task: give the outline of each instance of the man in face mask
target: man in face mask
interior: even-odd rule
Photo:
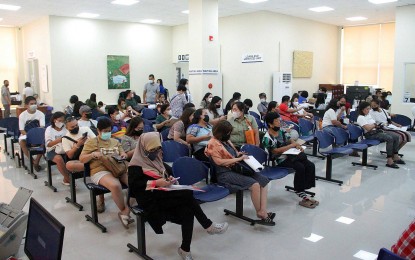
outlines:
[[[4,80],[4,84],[1,89],[1,97],[3,106],[5,111],[4,114],[4,118],[6,118],[10,117],[10,107],[11,103],[9,87],[9,82],[8,80]]]
[[[261,116],[265,116],[265,115],[267,112],[268,104],[269,104],[266,100],[267,98],[265,93],[261,93],[259,94],[260,102],[257,107],[257,109],[259,112]]]
[[[91,120],[92,115],[92,111],[90,107],[86,105],[82,105],[79,110],[79,115],[80,113],[81,117],[78,121],[79,128],[80,127],[86,127],[91,128],[91,129],[96,135],[96,131],[97,121],[92,119]]]
[[[21,133],[19,140],[20,147],[22,148],[24,154],[30,159],[26,144],[26,136],[27,132],[32,128],[37,127],[45,127],[45,115],[41,111],[37,110],[36,99],[32,96],[30,96],[25,99],[25,104],[26,110],[19,115],[19,129]],[[41,155],[37,155],[33,163],[35,171],[40,171],[41,167],[39,166],[39,162],[41,158]]]
[[[148,78],[150,80],[145,84],[144,88],[143,97],[143,102],[146,103],[155,104],[158,99],[159,99],[160,89],[159,85],[154,81],[154,75],[152,74],[150,74]]]

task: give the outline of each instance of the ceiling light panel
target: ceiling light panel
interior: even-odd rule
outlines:
[[[185,10],[181,12],[184,14],[189,14],[189,10]]]
[[[269,1],[267,0],[240,0],[240,1],[252,4],[264,2]]]
[[[0,9],[5,10],[16,11],[20,9],[22,7],[20,6],[10,5],[4,4],[0,4]]]
[[[139,1],[137,0],[115,0],[110,3],[112,4],[122,5],[129,6],[139,3]]]
[[[310,11],[319,12],[325,12],[334,10],[333,8],[326,6],[321,6],[319,7],[309,8]]]
[[[77,15],[78,17],[83,18],[95,18],[99,17],[99,14],[84,12],[85,13],[81,13]]]
[[[356,17],[352,17],[346,18],[347,20],[352,21],[361,21],[366,20],[369,18],[358,16]]]
[[[367,0],[371,3],[376,4],[382,4],[396,2],[399,0]]]
[[[162,22],[160,21],[162,20],[152,19],[145,19],[140,21],[142,23],[154,24]]]

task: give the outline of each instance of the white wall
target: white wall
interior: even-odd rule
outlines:
[[[175,84],[175,70],[171,60],[172,55],[171,50],[171,27],[147,25],[142,24],[69,18],[50,16],[52,62],[54,90],[54,102],[57,109],[68,102],[70,95],[75,94],[79,96],[80,100],[86,100],[92,92],[97,94],[97,101],[101,100],[107,104],[116,104],[120,90],[108,90],[107,83],[107,55],[128,55],[130,60],[130,71],[131,89],[136,91],[138,95],[142,96],[144,84],[148,81],[148,75],[152,73],[156,78],[162,78],[166,87],[172,89]]]
[[[412,118],[411,108],[415,106],[415,103],[402,103],[403,98],[405,70],[404,63],[408,62],[415,63],[415,52],[412,44],[415,42],[415,31],[412,29],[415,28],[415,5],[409,5],[411,6],[398,7],[396,11],[395,38],[394,84],[392,91],[393,97],[391,109],[393,113],[403,114]]]
[[[10,85],[9,86],[10,92],[18,91],[18,71],[16,43],[16,29],[14,28],[0,27],[0,86],[2,86],[4,80],[8,80]]]
[[[261,91],[267,93],[268,98],[272,98],[272,72],[292,70],[293,50],[310,51],[314,53],[313,74],[312,78],[297,78],[293,80],[293,91],[306,90],[310,92],[316,91],[319,83],[338,83],[339,29],[335,26],[320,23],[270,12],[257,12],[248,14],[219,18],[219,34],[221,49],[221,69],[223,76],[224,93],[223,98],[227,102],[232,96],[233,92],[238,91],[242,93],[242,98],[252,98],[255,107],[259,100],[258,95]],[[188,35],[184,35],[186,31],[181,24],[173,29],[173,58],[179,51],[182,52],[185,47],[180,44],[189,42]],[[241,64],[241,54],[254,52],[262,53],[264,57],[264,63]],[[277,51],[279,43],[281,47],[281,52]],[[281,66],[279,68],[279,58]]]
[[[44,65],[48,65],[48,77],[49,91],[46,93],[42,91],[39,92],[40,99],[45,103],[53,105],[53,93],[52,84],[53,86],[51,71],[51,59],[49,25],[49,17],[45,16],[38,20],[21,28],[20,33],[19,39],[22,41],[19,47],[23,48],[22,49],[19,55],[21,59],[20,64],[21,68],[20,71],[24,71],[24,81],[29,81],[28,62],[28,53],[32,51],[35,55],[35,57],[38,61],[39,69]],[[24,86],[20,86],[20,91],[22,91]]]

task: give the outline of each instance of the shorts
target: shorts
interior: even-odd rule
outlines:
[[[46,159],[50,161],[52,161],[56,155],[60,155],[63,156],[63,154],[58,154],[54,151],[56,150],[52,150],[46,153]]]
[[[111,175],[113,174],[109,171],[101,171],[99,172],[98,172],[94,174],[90,177],[92,182],[97,185],[99,185],[99,183],[100,179],[106,175],[110,174]]]

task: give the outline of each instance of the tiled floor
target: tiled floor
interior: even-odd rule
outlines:
[[[223,235],[209,236],[199,224],[195,224],[192,249],[194,259],[355,259],[359,256],[363,259],[373,259],[381,247],[390,247],[415,216],[415,143],[410,143],[402,151],[407,164],[398,170],[384,167],[385,158],[379,154],[380,148],[374,147],[369,149],[369,159],[380,168],[376,170],[350,166],[355,157],[345,157],[335,160],[333,166],[333,177],[344,181],[344,186],[318,181],[315,189],[320,205],[314,209],[304,208],[298,205],[299,199],[292,193],[284,190],[284,185],[292,185],[293,175],[280,180],[271,182],[269,186],[269,210],[277,212],[277,223],[276,227],[251,226],[245,222],[223,214],[223,208],[234,209],[236,198],[232,195],[220,201],[201,205],[205,212],[214,221],[228,221],[230,225],[228,231]],[[109,195],[106,196],[107,208],[106,212],[99,215],[101,223],[108,227],[108,233],[103,233],[85,219],[84,215],[89,211],[89,193],[81,181],[77,182],[78,202],[84,206],[85,211],[79,211],[71,205],[66,203],[64,198],[69,195],[69,188],[59,184],[62,178],[54,167],[54,182],[59,191],[55,193],[44,186],[46,171],[39,173],[39,179],[35,180],[21,168],[16,168],[13,160],[0,153],[0,202],[9,202],[17,190],[21,186],[34,190],[33,196],[66,227],[63,252],[63,259],[137,259],[136,255],[129,253],[126,244],[131,243],[136,244],[136,234],[135,225],[127,231],[122,227],[117,217],[117,210]],[[146,225],[148,254],[155,259],[180,259],[176,251],[181,239],[179,226],[169,223],[164,227],[165,235],[156,235],[150,227]],[[255,215],[247,192],[244,205],[246,214],[253,217]],[[325,161],[315,158],[310,159],[316,163],[319,175],[325,175]],[[19,254],[24,258],[22,249]]]

